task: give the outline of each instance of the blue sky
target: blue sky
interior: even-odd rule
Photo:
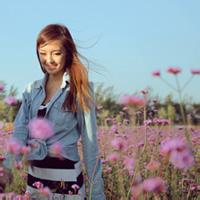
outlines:
[[[71,1],[64,0],[54,1],[40,0],[28,1],[23,0],[15,1],[8,0],[1,2],[0,22],[1,26],[0,48],[1,62],[0,68],[1,72],[0,79],[6,82],[8,86],[15,85],[18,89],[19,99],[24,88],[28,83],[41,78],[43,75],[40,69],[35,50],[35,44],[38,32],[46,25],[52,23],[61,23],[66,25],[70,30],[78,46],[79,51],[91,61],[90,66],[94,69],[90,71],[90,79],[96,83],[104,83],[105,87],[114,85],[114,93],[118,95],[126,94],[130,94],[150,86],[153,90],[153,94],[164,97],[172,91],[167,86],[158,79],[152,77],[151,72],[156,69],[160,69],[162,74],[171,84],[175,83],[173,77],[166,73],[167,66],[180,66],[183,70],[179,77],[182,84],[190,77],[190,68],[200,68],[200,14],[199,10],[200,6],[200,1],[188,0],[124,0],[100,0],[102,1],[89,0],[79,1],[75,0]],[[200,94],[199,90],[200,76],[196,76],[185,90],[185,95],[192,98],[195,102],[200,102]]]

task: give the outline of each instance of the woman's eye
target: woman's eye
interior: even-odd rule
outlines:
[[[40,55],[45,56],[43,55],[47,55],[44,53],[40,53]]]
[[[61,55],[61,53],[54,53],[54,55]]]

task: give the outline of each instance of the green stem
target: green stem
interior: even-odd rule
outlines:
[[[177,92],[177,89],[173,86],[167,81],[161,77],[160,78],[161,80],[172,89]]]
[[[191,76],[185,83],[182,88],[182,92],[183,91],[193,78],[194,76],[195,75],[191,75]]]
[[[187,128],[185,126],[187,125],[186,120],[186,118],[183,105],[182,91],[180,85],[179,81],[177,76],[175,76],[176,80],[177,88],[179,99],[179,104],[182,117],[184,126],[184,134],[186,138],[186,139],[190,144],[190,138]]]

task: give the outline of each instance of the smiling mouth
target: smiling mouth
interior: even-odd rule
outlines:
[[[57,65],[46,65],[47,68],[51,69],[55,69]]]

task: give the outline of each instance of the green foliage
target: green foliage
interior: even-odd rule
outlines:
[[[105,119],[106,121],[106,118],[116,117],[122,109],[123,107],[117,103],[117,98],[118,97],[114,96],[113,89],[113,87],[104,88],[103,84],[101,84],[96,87],[95,94],[96,102],[98,111],[97,120],[98,125],[104,125],[106,124]]]
[[[13,168],[12,171],[13,176],[13,180],[11,184],[7,184],[5,190],[5,192],[13,192],[17,194],[23,194],[25,190],[26,186],[26,181],[22,178],[23,170],[19,170],[15,168]]]
[[[13,106],[10,106],[5,103],[4,100],[6,96],[11,96],[16,97],[17,95],[17,88],[16,88],[12,85],[7,92],[6,88],[6,84],[2,81],[0,82],[3,83],[5,87],[4,92],[3,90],[0,94],[0,121],[7,122],[13,122],[19,107],[20,103],[20,101],[17,105]]]

